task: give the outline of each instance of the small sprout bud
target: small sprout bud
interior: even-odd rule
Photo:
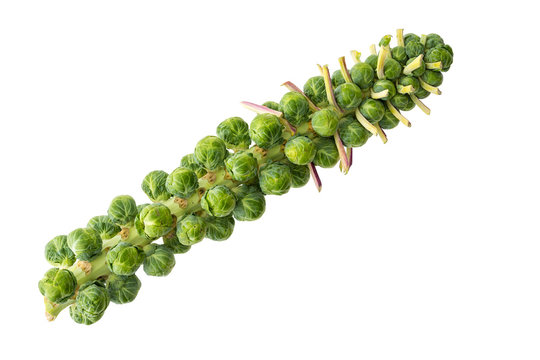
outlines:
[[[255,186],[241,185],[236,194],[237,199],[236,206],[233,212],[233,216],[240,221],[251,221],[259,219],[264,213],[266,204],[264,194]]]
[[[239,151],[226,159],[225,164],[226,168],[228,172],[234,180],[241,182],[246,182],[251,180],[257,177],[258,169],[258,163],[256,159],[250,152],[244,151]]]
[[[313,140],[315,144],[317,151],[315,156],[312,162],[317,166],[323,168],[331,168],[336,165],[340,158],[339,152],[336,146],[334,139],[330,138],[317,138]]]
[[[66,267],[71,266],[75,262],[76,258],[74,253],[72,252],[67,243],[67,236],[64,235],[56,236],[56,237],[49,241],[45,247],[45,258],[51,265],[61,267]]]
[[[157,202],[164,201],[170,198],[171,194],[167,190],[166,186],[166,182],[168,175],[165,171],[157,170],[151,172],[144,177],[141,187],[144,192],[152,202]]]
[[[139,248],[126,242],[120,242],[108,252],[106,258],[106,262],[109,269],[114,274],[126,276],[134,274],[138,270],[144,259],[144,252]]]
[[[144,235],[147,239],[154,240],[170,232],[174,226],[174,219],[169,208],[163,204],[155,203],[156,204],[151,204],[143,208],[137,217],[135,225],[139,234]]]
[[[335,98],[340,108],[346,111],[352,110],[356,108],[360,105],[363,96],[361,90],[358,86],[353,83],[344,83],[336,88],[334,92]]]
[[[99,235],[98,232],[90,228],[80,228],[75,230],[68,234],[67,239],[67,244],[71,250],[75,255],[77,259],[88,261],[97,255],[101,253],[102,247],[102,240]]]
[[[346,147],[359,147],[364,145],[372,135],[371,133],[362,126],[354,116],[349,115],[341,119],[340,121],[338,130],[339,136]]]
[[[131,224],[135,218],[137,214],[137,207],[135,201],[131,196],[127,195],[121,195],[114,198],[111,203],[109,207],[108,212],[109,217],[113,220],[113,222],[121,226]]]
[[[217,133],[218,137],[222,139],[225,143],[228,148],[234,150],[243,150],[248,149],[251,143],[251,139],[249,135],[249,126],[242,118],[238,117],[232,117],[225,120],[218,125],[217,129]]]
[[[88,325],[95,323],[102,317],[110,302],[109,294],[104,284],[100,281],[92,281],[83,285],[79,290],[75,303],[70,308],[70,315],[75,322],[78,323]]]
[[[141,287],[141,282],[136,275],[124,276],[112,274],[107,278],[107,289],[109,296],[111,302],[118,304],[123,304],[131,302],[135,299]]]
[[[97,231],[102,240],[107,240],[112,238],[122,231],[121,227],[114,223],[112,219],[108,216],[103,215],[101,216],[96,216],[90,219],[87,225],[87,227]]]
[[[294,164],[301,165],[306,165],[312,161],[315,155],[316,151],[315,145],[313,144],[312,140],[307,137],[303,136],[296,136],[288,140],[285,146],[284,152],[288,160]]]
[[[218,185],[207,190],[201,199],[200,203],[202,208],[211,216],[219,217],[223,217],[227,216],[234,210],[236,203],[235,195],[229,188],[223,185]]]
[[[172,171],[167,177],[165,185],[168,192],[177,197],[184,198],[188,198],[194,194],[199,185],[197,174],[192,170],[183,167],[179,167]]]
[[[176,264],[173,252],[167,247],[163,245],[149,244],[143,248],[146,256],[143,265],[143,269],[146,274],[150,276],[167,276],[172,270]]]
[[[225,217],[206,217],[206,237],[212,240],[218,241],[222,241],[227,240],[231,236],[234,229],[235,222],[233,216],[229,216]]]
[[[77,280],[72,272],[66,269],[52,268],[46,272],[42,280],[39,280],[38,287],[42,295],[52,302],[59,304],[65,302],[74,295],[77,285]]]
[[[203,240],[206,234],[206,221],[202,218],[198,216],[194,215],[187,215],[180,220],[177,225],[176,231],[176,235],[179,243],[185,246],[190,246],[199,242]]]
[[[214,170],[222,166],[223,166],[223,162],[227,154],[226,144],[220,138],[213,136],[207,136],[198,142],[195,148],[194,153],[195,160],[207,170]]]
[[[292,178],[290,170],[288,166],[283,164],[274,162],[264,166],[260,169],[259,182],[260,187],[263,192],[268,195],[281,195],[285,194],[290,190],[292,183]]]
[[[276,145],[282,141],[283,126],[277,116],[270,114],[257,114],[250,125],[250,136],[257,146],[263,149],[268,149]]]

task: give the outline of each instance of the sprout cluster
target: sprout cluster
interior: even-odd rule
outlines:
[[[267,195],[284,195],[294,188],[305,186],[311,178],[320,192],[322,185],[317,168],[333,168],[340,162],[340,168],[345,174],[351,166],[353,148],[364,146],[371,137],[379,137],[386,143],[385,130],[395,128],[400,122],[410,127],[410,122],[400,113],[417,107],[429,114],[429,109],[420,101],[433,94],[439,94],[444,72],[449,70],[453,61],[453,49],[437,34],[421,35],[405,34],[398,29],[396,46],[391,47],[391,36],[385,35],[363,62],[358,51],[352,51],[354,64],[348,68],[343,57],[339,59],[340,68],[331,74],[327,66],[320,67],[320,73],[308,79],[302,89],[289,82],[283,84],[288,90],[279,101],[267,101],[260,105],[244,102],[244,106],[256,112],[250,123],[237,116],[227,118],[218,125],[214,135],[206,136],[198,142],[191,153],[181,157],[176,168],[150,171],[142,180],[141,188],[148,198],[148,203],[139,204],[129,195],[115,196],[105,214],[92,217],[85,226],[54,238],[45,245],[45,258],[52,266],[38,283],[39,290],[45,298],[47,317],[52,320],[67,306],[74,322],[89,325],[101,319],[110,302],[121,304],[133,302],[142,286],[136,273],[141,269],[147,276],[166,276],[173,270],[177,260],[174,256],[189,252],[192,246],[206,239],[223,242],[231,237],[237,221],[253,221],[261,218],[265,212]]]

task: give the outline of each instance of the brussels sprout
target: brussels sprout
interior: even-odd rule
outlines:
[[[280,111],[281,113],[281,108],[279,104],[279,103],[272,101],[267,101],[262,104],[262,105],[266,107],[276,111]]]
[[[200,201],[201,207],[211,216],[220,217],[224,217],[229,215],[233,211],[236,204],[235,194],[226,186],[222,185],[216,185],[206,191]]]
[[[343,84],[346,82],[341,71],[339,70],[335,70],[337,71],[334,71],[331,77],[331,81],[333,86],[333,88],[337,88],[338,86]]]
[[[75,304],[70,307],[70,315],[74,321],[81,324],[89,325],[98,321],[103,315],[109,304],[110,300],[108,292],[103,283],[99,281],[92,281],[81,286],[78,293]]]
[[[406,47],[401,46],[397,46],[391,49],[391,54],[392,58],[399,62],[401,65],[405,65],[408,58],[405,48]]]
[[[108,209],[108,215],[113,221],[115,223],[121,226],[131,224],[135,218],[137,214],[137,207],[135,201],[131,196],[127,195],[121,195],[114,198],[111,203]]]
[[[409,59],[411,58],[415,58],[424,52],[424,45],[421,44],[420,41],[412,40],[414,41],[410,41],[406,44],[405,49],[407,55]]]
[[[260,191],[258,187],[254,186],[241,185],[236,193],[237,199],[236,206],[233,212],[233,216],[240,221],[251,221],[259,219],[264,213],[266,204],[264,194]]]
[[[391,58],[387,58],[384,63],[384,67],[383,69],[385,77],[389,80],[393,80],[397,79],[401,75],[402,69],[402,68],[401,64],[397,61]]]
[[[215,170],[223,165],[223,161],[227,155],[227,151],[225,143],[220,138],[213,136],[207,136],[199,141],[196,146],[194,152],[194,156],[196,161],[200,164],[207,170]]]
[[[336,132],[339,121],[339,116],[336,111],[330,108],[326,108],[318,111],[314,113],[311,120],[311,124],[314,131],[319,135],[325,137],[334,136],[332,135]]]
[[[234,229],[235,222],[232,216],[225,217],[206,217],[206,237],[212,240],[218,241],[222,241],[226,240],[231,236]]]
[[[416,69],[412,72],[412,75],[417,76],[417,77],[421,76],[424,72],[426,70],[424,61],[422,61],[420,67]],[[411,63],[411,62],[415,60],[414,58],[407,60],[407,65]]]
[[[283,126],[277,116],[266,113],[264,114],[258,114],[253,120],[250,125],[250,136],[257,146],[264,149],[267,149],[281,142],[282,138]]]
[[[301,165],[306,165],[310,163],[313,159],[316,151],[315,146],[312,141],[308,137],[302,136],[295,136],[288,140],[285,146],[284,152],[288,160],[294,164]]]
[[[167,177],[165,185],[168,192],[177,197],[186,199],[193,195],[198,188],[199,187],[198,178],[195,172],[186,168],[179,167],[172,171]]]
[[[387,109],[386,107],[385,112],[383,119],[380,120],[378,124],[383,129],[391,129],[395,127],[399,124],[399,119],[396,118],[388,108]]]
[[[359,106],[362,100],[363,95],[361,90],[358,86],[353,83],[344,83],[336,88],[334,92],[336,100],[340,108],[346,111],[355,109]]]
[[[59,304],[66,301],[74,295],[77,285],[77,281],[73,273],[66,269],[52,268],[46,272],[42,280],[39,281],[38,286],[40,293],[53,303]]]
[[[102,240],[107,240],[112,238],[118,234],[121,230],[121,227],[114,223],[109,216],[101,215],[103,216],[96,216],[90,219],[86,227],[93,229],[98,232]]]
[[[206,169],[195,160],[194,154],[189,154],[184,156],[181,160],[180,168],[181,167],[186,168],[191,170],[194,171],[199,178],[203,176],[207,173]]]
[[[232,117],[225,120],[218,125],[217,130],[217,136],[223,140],[228,148],[234,150],[243,150],[248,149],[251,143],[251,140],[249,136],[249,126],[242,118],[238,117]]]
[[[287,92],[282,98],[280,102],[280,106],[284,115],[285,119],[289,121],[293,126],[299,126],[308,121],[309,121],[309,115],[310,111],[309,104],[305,97],[301,94],[296,92]]]
[[[362,102],[360,109],[361,114],[371,123],[374,124],[380,121],[384,115],[385,107],[381,101],[369,98]]]
[[[427,49],[424,59],[425,62],[430,63],[441,62],[444,70],[448,70],[453,62],[453,57],[449,51],[441,46],[439,47],[432,48],[428,50]]]
[[[411,41],[416,41],[420,42],[420,37],[414,34],[410,33],[404,35],[404,44],[406,45]]]
[[[423,99],[428,97],[431,93],[423,88],[421,87],[420,87],[416,90],[415,95],[418,99]]]
[[[144,258],[144,252],[139,248],[127,242],[121,241],[108,252],[106,256],[106,263],[110,271],[115,274],[127,276],[135,273],[143,262]]]
[[[184,217],[178,222],[176,230],[176,235],[180,244],[186,246],[190,246],[199,242],[203,240],[206,234],[206,221],[202,218],[198,216],[191,214]]]
[[[107,289],[109,296],[111,302],[118,304],[123,304],[131,302],[135,299],[139,291],[141,286],[141,282],[136,275],[124,276],[117,275],[112,273],[107,280]]]
[[[409,95],[397,93],[390,101],[397,109],[404,111],[408,111],[414,108],[415,106],[414,102],[412,100]]]
[[[372,85],[375,75],[374,69],[376,68],[377,57],[375,55],[375,62],[373,67],[371,64],[365,63],[357,63],[351,68],[350,73],[352,79],[355,84],[359,87],[364,90],[369,89]]]
[[[313,162],[316,166],[324,168],[330,168],[336,165],[339,160],[339,153],[337,148],[333,139],[327,138],[315,138],[313,141],[315,144],[317,151],[315,156]]]
[[[147,204],[141,204],[137,206],[137,213],[138,215],[136,216],[139,216],[142,211],[145,207],[149,206],[151,204],[145,203]]]
[[[341,119],[339,125],[338,130],[339,136],[343,143],[347,147],[359,147],[364,145],[371,136],[372,134],[363,127],[358,121],[355,117],[349,115]]]
[[[174,254],[183,254],[187,252],[191,249],[191,245],[185,245],[181,243],[180,242],[178,237],[176,233],[176,231],[173,231],[168,234],[164,236],[163,237],[163,244],[173,251]]]
[[[403,76],[398,80],[398,84],[405,87],[406,86],[411,86],[413,87],[415,92],[419,89],[421,88],[420,85],[420,84],[417,78],[413,76]]]
[[[151,172],[145,176],[141,185],[142,189],[151,201],[155,202],[164,201],[170,198],[171,194],[167,190],[165,185],[168,175],[165,171],[157,170]]]
[[[441,72],[437,71],[430,70],[426,70],[422,76],[422,80],[430,85],[437,87],[441,85],[443,81],[443,75]]]
[[[246,182],[253,179],[257,177],[258,169],[258,163],[256,159],[251,152],[243,151],[239,151],[226,159],[225,164],[227,170],[233,179],[240,182]]]
[[[174,255],[172,251],[167,247],[163,245],[149,244],[143,248],[146,256],[143,265],[143,269],[146,274],[150,276],[165,276],[169,274],[172,270],[176,263]]]
[[[377,67],[378,57],[378,56],[379,55],[373,54],[366,58],[365,63],[369,65],[372,69],[373,70],[375,71]]]
[[[259,181],[260,187],[263,193],[269,195],[281,195],[285,194],[290,190],[292,183],[292,178],[290,168],[286,165],[275,162],[264,165],[260,170]]]
[[[324,107],[328,106],[328,102],[325,85],[324,78],[321,76],[314,76],[307,80],[303,88],[304,93],[316,106],[320,107]]]
[[[285,161],[286,165],[289,166],[291,174],[292,180],[292,188],[299,188],[305,186],[309,182],[310,176],[310,171],[308,165],[298,165],[294,164],[289,161]]]
[[[66,267],[71,266],[75,262],[76,258],[74,253],[72,252],[67,243],[67,236],[61,235],[57,236],[48,242],[45,247],[45,257],[48,262],[53,266]]]
[[[451,46],[447,44],[443,45],[442,48],[446,49],[450,54],[450,56],[451,54],[453,58],[454,54],[453,50]]]
[[[75,254],[76,258],[84,261],[88,261],[97,255],[101,253],[102,247],[102,240],[99,235],[98,232],[90,228],[80,228],[75,230],[68,234],[67,239],[67,244],[71,251]]]
[[[427,35],[426,40],[425,46],[427,50],[428,49],[433,48],[440,45],[442,46],[445,45],[444,42],[444,40],[437,34],[432,33]]]
[[[148,239],[153,240],[158,238],[170,232],[174,226],[174,219],[169,208],[161,203],[154,203],[156,204],[151,204],[143,208],[137,217],[135,224],[137,231]]]
[[[393,97],[396,93],[396,88],[393,82],[389,80],[377,80],[373,86],[373,92],[377,93],[381,92],[385,90],[388,90],[388,95],[384,97],[378,98],[381,100],[387,100]]]

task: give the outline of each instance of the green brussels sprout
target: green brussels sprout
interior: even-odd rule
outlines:
[[[365,63],[369,65],[372,69],[372,70],[376,71],[378,59],[378,55],[376,54],[372,54],[366,58]]]
[[[147,204],[141,204],[137,206],[137,216],[139,216],[142,211],[145,207],[149,206],[151,204],[145,203]]]
[[[103,282],[95,280],[97,281],[92,281],[85,284],[80,288],[75,303],[70,308],[70,315],[75,322],[78,323],[88,325],[95,323],[102,317],[109,304],[110,300],[108,292]]]
[[[45,257],[48,262],[53,266],[66,267],[71,266],[75,262],[76,258],[74,253],[72,252],[67,243],[67,236],[61,235],[57,236],[48,242],[45,247]]]
[[[399,123],[399,119],[396,118],[388,108],[386,108],[385,111],[384,117],[378,122],[379,126],[383,129],[391,129],[396,127]]]
[[[404,44],[406,45],[411,41],[416,41],[420,42],[420,37],[414,34],[410,33],[404,35]]]
[[[408,111],[414,108],[415,106],[414,102],[412,100],[409,95],[397,93],[390,101],[397,109],[404,111]]]
[[[391,49],[391,54],[392,58],[399,62],[401,65],[405,65],[408,58],[405,48],[406,47],[401,46],[397,46]]]
[[[135,273],[143,262],[144,258],[144,252],[139,248],[127,242],[121,241],[108,252],[106,256],[106,263],[109,270],[114,274],[127,276]]]
[[[308,183],[311,176],[309,168],[307,165],[297,165],[285,160],[286,165],[289,166],[291,174],[292,180],[292,188],[299,188],[304,186]]]
[[[257,177],[258,169],[258,163],[256,159],[251,152],[243,151],[239,151],[226,159],[225,164],[227,170],[233,179],[240,182],[246,182],[253,179]]]
[[[199,178],[204,176],[207,172],[205,168],[195,160],[194,154],[189,154],[184,156],[181,160],[180,168],[181,167],[186,168],[191,170],[194,171]]]
[[[339,153],[334,141],[334,139],[326,138],[315,138],[313,141],[315,144],[317,151],[315,156],[312,162],[317,166],[323,168],[331,168],[336,165],[339,160]]]
[[[227,151],[225,143],[220,138],[213,136],[207,136],[199,141],[196,146],[194,152],[194,156],[196,161],[200,164],[207,170],[215,170],[223,165],[223,161],[227,155]]]
[[[191,245],[185,245],[180,242],[178,237],[176,233],[176,231],[173,231],[168,234],[164,236],[163,237],[163,244],[173,251],[174,254],[183,254],[187,252],[191,249]]]
[[[305,97],[301,94],[296,92],[289,92],[284,94],[280,102],[280,106],[284,115],[285,119],[289,121],[293,126],[299,126],[308,121],[309,121],[309,115],[310,111],[309,104]]]
[[[442,48],[446,49],[450,54],[453,58],[454,54],[453,50],[451,46],[447,44],[443,45]]]
[[[417,77],[421,76],[425,71],[426,69],[424,61],[422,61],[421,64],[421,66],[413,71],[412,74],[413,75]],[[407,61],[407,65],[414,61],[414,58],[412,58]]]
[[[172,230],[174,226],[174,219],[169,208],[161,203],[155,203],[144,207],[138,215],[135,224],[137,231],[148,239],[153,240],[158,238],[166,234]]]
[[[357,63],[351,68],[350,73],[352,79],[355,84],[359,87],[364,90],[368,89],[372,86],[375,75],[374,69],[376,68],[377,57],[375,56],[375,62],[374,67],[366,61],[366,63]]]
[[[253,120],[250,125],[250,136],[257,146],[264,149],[267,149],[276,145],[282,141],[283,126],[277,116],[266,113],[264,114],[258,114]]]
[[[237,198],[236,206],[233,212],[233,216],[240,221],[251,221],[259,219],[264,214],[266,205],[264,194],[260,191],[258,187],[254,186],[241,185],[238,189],[236,194]]]
[[[384,97],[380,98],[380,100],[387,100],[393,97],[396,93],[396,88],[393,82],[389,80],[379,80],[374,83],[373,88],[372,88],[375,93],[381,92],[385,90],[388,90],[388,95]]]
[[[295,136],[288,140],[285,146],[284,152],[288,160],[294,164],[301,165],[306,165],[310,163],[313,159],[315,155],[316,151],[315,146],[312,141],[312,140],[305,136]]]
[[[216,185],[205,192],[200,201],[201,207],[211,216],[219,217],[223,217],[227,216],[234,210],[236,203],[235,195],[227,186],[221,185]]]
[[[179,243],[185,246],[190,246],[199,242],[203,240],[206,234],[206,230],[207,226],[206,221],[202,218],[195,215],[191,214],[181,218],[177,225],[176,231],[176,235],[178,239]]]
[[[346,82],[341,71],[339,70],[335,70],[331,76],[331,82],[334,88],[338,87],[338,86],[343,84]]]
[[[444,70],[448,70],[453,62],[453,57],[449,51],[445,48],[441,46],[433,48],[426,51],[424,59],[425,62],[430,63],[441,62]]]
[[[109,216],[101,215],[103,216],[96,216],[90,219],[86,227],[93,229],[97,231],[102,240],[109,240],[115,236],[121,231],[121,227],[114,223]]]
[[[332,135],[336,132],[339,121],[339,117],[338,113],[334,110],[330,108],[326,108],[318,111],[314,113],[311,120],[311,124],[314,131],[319,135],[325,137],[334,136]]]
[[[165,185],[168,192],[173,195],[177,197],[186,199],[195,193],[199,186],[198,178],[196,173],[192,170],[183,167],[179,167],[172,171],[167,177]]]
[[[218,125],[217,130],[217,136],[223,140],[228,148],[234,150],[243,150],[248,149],[251,143],[251,140],[249,136],[249,126],[242,118],[238,117],[232,117],[225,120]]]
[[[340,108],[346,111],[352,110],[358,107],[362,100],[363,95],[361,90],[358,86],[353,83],[344,83],[336,88],[334,92],[336,101]]]
[[[441,72],[437,71],[430,70],[426,70],[422,76],[422,80],[430,85],[437,87],[441,85],[443,81],[443,75]]]
[[[434,48],[435,47],[441,45],[441,46],[445,45],[444,42],[444,40],[437,34],[431,33],[426,36],[426,41],[425,45],[426,49]]]
[[[397,61],[391,58],[387,58],[384,63],[384,65],[383,69],[385,77],[389,80],[393,80],[397,79],[401,75],[402,69],[402,68],[401,64]]]
[[[65,302],[74,295],[77,285],[77,280],[72,272],[66,269],[52,268],[45,273],[43,279],[39,281],[38,286],[40,293],[53,303],[59,304]]]
[[[67,239],[67,244],[71,251],[75,254],[76,258],[84,261],[88,261],[97,255],[101,253],[102,247],[102,240],[99,235],[98,232],[90,228],[81,228],[74,230],[68,234]]]
[[[431,93],[420,86],[417,90],[416,89],[415,96],[419,99],[423,99],[428,97]]]
[[[321,76],[315,76],[308,79],[303,88],[304,93],[316,106],[320,107],[324,107],[328,106],[328,102],[325,85],[324,78]]]
[[[172,270],[176,263],[175,260],[174,253],[167,247],[163,245],[153,244],[149,244],[144,247],[143,250],[146,256],[143,265],[143,269],[146,274],[150,276],[167,276]]]
[[[156,170],[147,174],[143,180],[141,187],[144,192],[152,202],[157,202],[164,201],[170,198],[171,194],[167,191],[166,186],[166,182],[168,175],[165,171]]]
[[[212,240],[219,241],[223,241],[228,239],[232,235],[234,228],[235,222],[233,216],[229,216],[225,217],[206,217],[206,237]]]
[[[119,304],[123,304],[131,302],[135,299],[141,287],[141,282],[136,275],[124,276],[112,274],[107,278],[107,289],[110,300],[114,303]]]
[[[402,86],[411,86],[414,88],[415,92],[419,90],[421,87],[419,82],[417,78],[413,76],[403,76],[398,80],[398,84]]]
[[[421,54],[424,53],[424,46],[420,41],[412,40],[414,41],[410,41],[406,44],[405,49],[407,55],[409,59],[411,58],[415,58]]]
[[[364,100],[360,106],[360,112],[369,122],[374,124],[380,121],[384,115],[385,107],[383,102],[377,100],[369,98]]]
[[[286,165],[274,162],[265,165],[260,169],[259,182],[260,187],[263,193],[267,195],[281,195],[285,194],[290,190],[292,183],[292,178],[290,168]]]
[[[280,111],[281,113],[281,108],[279,104],[279,103],[272,101],[267,101],[262,104],[262,105],[266,107],[276,111]]]
[[[349,115],[341,119],[339,125],[338,130],[339,136],[343,143],[347,147],[359,147],[364,145],[368,140],[372,134],[363,127],[354,116]]]
[[[137,207],[135,201],[131,196],[127,195],[121,195],[114,198],[111,203],[108,209],[108,215],[113,221],[115,223],[121,226],[127,225],[132,223],[135,218],[137,214]]]

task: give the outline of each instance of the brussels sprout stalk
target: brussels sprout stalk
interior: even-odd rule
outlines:
[[[377,66],[376,73],[377,71],[377,76],[380,80],[385,78],[384,69],[384,64],[387,58],[390,54],[390,49],[389,44],[391,39],[391,35],[388,35],[384,36],[379,44],[380,48],[377,62]]]
[[[433,69],[438,70],[442,70],[443,66],[441,61],[437,61],[439,62],[429,63],[425,63],[426,67],[426,69],[433,70]]]
[[[418,79],[422,88],[427,91],[433,94],[437,95],[441,95],[443,93],[438,89],[440,88],[431,85],[427,83],[421,79]]]
[[[333,106],[334,106],[338,113],[343,114],[343,111],[337,103],[337,102],[334,95],[334,89],[333,89],[330,75],[329,70],[327,65],[322,66],[318,65],[320,72],[324,79],[326,92],[329,103]]]
[[[349,72],[346,65],[345,58],[344,56],[343,56],[338,59],[338,60],[340,67],[341,72],[346,82],[350,83],[354,82],[353,81]]]
[[[430,109],[420,100],[413,94],[410,94],[410,96],[412,100],[426,115],[430,115]]]
[[[408,127],[411,127],[411,122],[402,115],[392,104],[388,99],[386,102],[386,104],[391,113],[402,123]]]
[[[284,86],[291,91],[296,92],[300,94],[305,97],[305,98],[308,102],[311,110],[313,111],[317,111],[320,110],[304,93],[304,92],[293,83],[289,81],[286,82],[281,85]]]
[[[383,99],[389,96],[389,91],[388,89],[384,89],[384,90],[377,92],[373,92],[373,90],[371,90],[370,97],[374,99]]]
[[[411,85],[403,86],[403,85],[398,84],[397,87],[397,91],[401,94],[412,94],[417,90]]]
[[[414,71],[422,66],[424,54],[421,54],[415,58],[412,62],[405,66],[405,67],[403,70],[403,74],[406,75],[410,75]]]
[[[398,46],[405,47],[404,39],[403,37],[403,33],[404,29],[397,29],[396,32],[396,37]]]
[[[357,119],[364,128],[374,135],[378,135],[378,133],[376,127],[372,124],[363,116],[359,110],[360,109],[356,109],[355,111],[355,115]]]
[[[384,145],[385,144],[386,144],[388,140],[386,134],[383,129],[382,129],[378,123],[377,123],[373,125],[377,128],[376,129],[378,135],[381,139]]]

